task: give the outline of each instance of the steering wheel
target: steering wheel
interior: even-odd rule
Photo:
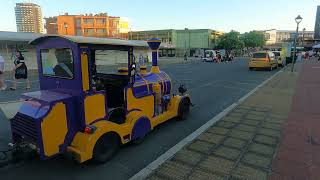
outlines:
[[[104,90],[104,86],[102,81],[100,77],[97,75],[95,75],[92,77],[93,81],[93,86],[94,86],[96,90]]]

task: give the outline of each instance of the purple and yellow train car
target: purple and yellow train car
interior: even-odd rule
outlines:
[[[66,152],[70,153],[81,163],[90,159],[100,162],[105,162],[113,156],[121,145],[131,141],[140,142],[156,126],[166,121],[176,117],[184,119],[190,110],[191,101],[189,95],[174,95],[172,91],[172,83],[170,77],[164,72],[160,70],[157,64],[158,50],[161,42],[157,39],[151,39],[147,42],[142,42],[112,39],[106,39],[70,36],[53,36],[49,35],[37,38],[29,43],[36,46],[40,86],[40,91],[23,94],[24,101],[19,111],[11,121],[12,135],[14,143],[26,142],[36,149],[41,159],[48,159]],[[119,68],[116,73],[102,73],[98,71],[97,52],[102,50],[125,51],[127,55],[125,67]],[[138,73],[133,55],[134,48],[138,46],[149,46],[152,51],[152,66],[149,73],[145,67],[141,67]]]

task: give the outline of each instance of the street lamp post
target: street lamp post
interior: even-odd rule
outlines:
[[[302,20],[302,18],[299,14],[298,17],[295,18],[295,20],[297,24],[296,32],[294,42],[294,48],[293,57],[291,71],[292,72],[294,71],[294,67],[295,61],[296,51],[297,41],[298,35],[299,25]]]
[[[69,24],[65,23],[64,22],[65,34],[68,35],[68,25]]]
[[[184,37],[185,41],[184,50],[184,56],[187,52],[187,38],[186,40],[187,34],[187,30],[189,29],[185,28]]]
[[[303,28],[302,41],[302,47],[304,47],[304,43],[305,35],[306,28]]]

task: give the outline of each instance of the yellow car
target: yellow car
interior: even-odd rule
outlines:
[[[249,62],[249,70],[251,70],[259,68],[266,68],[270,70],[272,70],[278,67],[278,63],[275,57],[274,53],[266,51],[262,51],[264,52],[258,52],[254,53],[250,61]]]
[[[282,67],[283,66],[283,62],[284,58],[281,56],[281,52],[279,51],[273,51],[273,52],[275,56],[276,61],[277,59],[278,67]]]

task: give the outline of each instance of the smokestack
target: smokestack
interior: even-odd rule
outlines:
[[[160,72],[159,68],[157,64],[158,58],[158,52],[161,42],[162,41],[158,38],[152,38],[147,41],[147,42],[149,46],[152,51],[152,64],[151,73],[156,73],[154,74],[160,73]]]

